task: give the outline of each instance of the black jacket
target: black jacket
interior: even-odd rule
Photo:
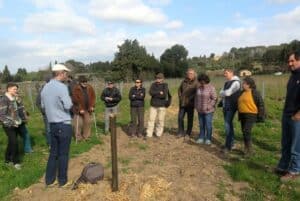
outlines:
[[[130,104],[131,107],[144,107],[145,92],[145,88],[143,87],[142,87],[138,89],[138,88],[134,86],[134,87],[131,88],[129,92],[129,96]]]
[[[284,112],[285,114],[291,116],[298,112],[300,109],[300,69],[298,69],[293,71],[289,79],[287,86],[286,99],[285,98]]]
[[[169,89],[168,88],[168,84],[166,83],[159,83],[153,82],[151,86],[149,92],[149,93],[151,97],[150,105],[154,107],[166,107],[168,96]],[[159,93],[162,92],[163,92],[163,94]]]
[[[121,96],[120,92],[116,87],[110,88],[109,88],[108,87],[104,89],[101,96],[101,100],[104,101],[106,107],[113,107],[117,105],[121,100]],[[113,99],[112,101],[104,99],[107,97],[109,97]]]

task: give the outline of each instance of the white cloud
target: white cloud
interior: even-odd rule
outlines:
[[[284,26],[285,25],[292,25],[299,26],[300,22],[300,6],[299,6],[287,13],[279,14],[274,17],[275,19],[276,20]]]
[[[73,13],[63,12],[59,12],[57,11],[53,12],[45,11],[47,12],[33,14],[26,18],[25,20],[24,27],[26,31],[36,33],[60,32],[82,33],[87,34],[94,34],[96,29],[95,25],[86,18],[77,15]]]
[[[14,19],[5,17],[0,17],[0,25],[3,24],[7,24],[5,25],[10,24],[12,24],[16,21]]]
[[[70,11],[71,9],[72,1],[70,0],[31,0],[34,5],[39,9],[44,9],[48,8],[57,10]]]
[[[89,7],[90,7],[89,12],[92,15],[104,20],[116,21],[123,22],[138,24],[161,24],[167,22],[167,16],[162,13],[160,9],[154,8],[147,6],[140,0],[91,0]]]
[[[162,6],[169,5],[171,2],[171,0],[147,0],[148,3],[156,6]]]
[[[268,0],[268,2],[273,3],[277,3],[282,4],[286,3],[297,2],[298,1],[299,3],[299,0]]]
[[[168,22],[165,26],[167,29],[178,29],[182,27],[183,27],[183,25],[182,21],[176,20]]]

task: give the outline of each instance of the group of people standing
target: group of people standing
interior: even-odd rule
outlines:
[[[225,143],[222,150],[225,154],[231,151],[234,145],[234,131],[233,120],[236,112],[241,124],[246,155],[251,154],[252,150],[251,130],[256,122],[263,122],[265,118],[265,110],[263,98],[257,90],[255,82],[251,77],[245,77],[242,81],[235,75],[233,69],[224,69],[224,76],[226,80],[218,95],[207,74],[202,73],[197,76],[195,70],[191,68],[187,70],[185,79],[180,84],[178,90],[179,108],[177,138],[192,136],[194,116],[194,109],[197,113],[200,131],[195,143],[208,145],[212,144],[213,115],[217,107],[222,107],[224,119]],[[47,164],[45,180],[47,186],[52,186],[57,184],[61,187],[67,185],[67,175],[70,145],[74,127],[76,141],[87,140],[91,135],[91,120],[94,113],[96,101],[95,91],[84,76],[80,76],[77,83],[68,88],[65,83],[68,78],[67,74],[70,70],[64,65],[58,63],[52,67],[53,77],[43,87],[40,93],[40,105],[44,118],[46,128],[50,128],[47,140],[50,146],[50,152]],[[289,57],[288,63],[292,73],[287,86],[287,94],[282,119],[282,155],[275,172],[281,175],[281,181],[288,181],[299,178],[300,168],[300,101],[300,52],[293,52]],[[129,90],[130,110],[131,122],[129,128],[129,136],[142,137],[146,140],[154,136],[158,138],[163,136],[166,108],[170,106],[172,98],[168,85],[164,80],[163,73],[157,73],[148,93],[151,96],[147,128],[144,132],[144,111],[146,90],[143,86],[143,80],[139,78],[135,79],[135,85]],[[28,115],[18,95],[18,85],[14,83],[8,83],[4,94],[0,96],[0,120],[8,139],[8,143],[5,155],[5,163],[13,164],[16,169],[21,169],[18,157],[17,135],[21,134],[24,138],[24,146],[28,152],[32,152],[30,141],[28,142],[29,135],[26,125]],[[109,131],[109,115],[116,113],[118,104],[122,98],[121,93],[111,80],[102,92],[101,99],[105,105],[105,132]],[[184,121],[185,115],[187,115],[187,127],[185,130]]]

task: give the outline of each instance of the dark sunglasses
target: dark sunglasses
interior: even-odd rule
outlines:
[[[141,81],[135,81],[135,83],[141,83]]]

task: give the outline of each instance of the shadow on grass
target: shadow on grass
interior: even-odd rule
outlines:
[[[278,148],[276,146],[269,143],[267,143],[261,140],[256,140],[258,139],[253,138],[253,144],[254,144],[262,149],[267,150],[265,151],[270,151],[275,152],[273,151],[278,151]]]

